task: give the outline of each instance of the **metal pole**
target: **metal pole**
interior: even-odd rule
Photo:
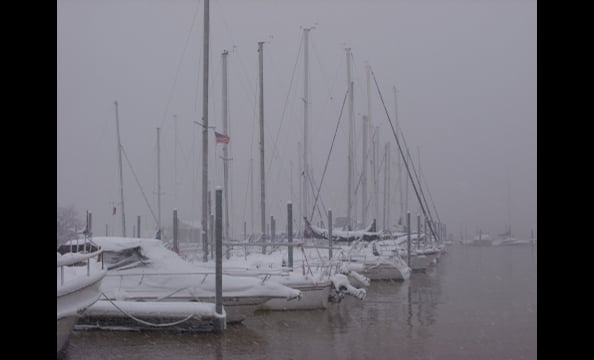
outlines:
[[[88,213],[89,221],[88,219],[89,223],[88,230],[89,237],[92,237],[92,212],[90,212]]]
[[[402,184],[401,171],[401,158],[402,157],[397,154],[398,160],[398,183],[399,195],[400,211],[400,215],[399,219],[402,219],[403,215],[405,211],[404,209],[403,194]],[[398,118],[397,95],[397,91],[395,86],[393,86],[394,98],[394,117],[396,126],[398,126]]]
[[[177,115],[173,114],[174,120],[174,183],[173,181],[174,187],[174,193],[173,202],[174,206],[177,206],[177,146],[177,137],[178,139],[177,130]]]
[[[365,163],[367,163],[368,159],[367,154],[367,142],[369,135],[369,131],[373,129],[372,126],[372,117],[371,94],[371,67],[367,63],[366,68],[367,113],[365,118],[364,116],[364,122],[367,122],[364,126],[363,138],[364,146],[363,144],[364,157]],[[364,191],[365,200],[362,205],[365,207],[365,219],[362,220],[365,225],[367,221],[367,186],[366,182],[367,172],[367,164],[364,163],[363,168],[365,182]],[[375,163],[376,159],[373,154],[372,158],[373,166],[372,180],[375,184],[376,178],[376,167]],[[377,207],[375,207],[374,220],[378,221]],[[377,200],[377,193],[374,192],[374,202],[378,201]],[[375,147],[372,151],[375,151]],[[372,147],[374,144],[372,142]],[[373,189],[376,191],[376,188]]]
[[[161,233],[162,226],[161,217],[161,195],[160,166],[160,128],[157,128],[157,190],[158,212],[158,233],[161,234],[160,239],[163,239],[163,235]]]
[[[376,221],[379,221],[379,164],[380,148],[379,143],[380,145],[379,132],[379,126],[375,126],[374,143],[373,160],[374,182],[374,205],[375,217]]]
[[[289,245],[288,250],[288,266],[291,270],[292,272],[293,264],[293,248],[290,244],[294,243],[293,242],[293,209],[292,202],[288,202],[287,205],[287,223],[288,241]]]
[[[383,221],[383,228],[385,232],[390,230],[389,222],[390,216],[389,212],[390,198],[390,144],[388,141],[385,145],[385,158],[384,163],[385,161],[384,174],[384,198]]]
[[[122,236],[126,238],[125,214],[123,183],[122,157],[121,152],[122,147],[121,143],[119,124],[118,103],[119,102],[115,101],[116,124],[117,138],[118,158],[119,172],[120,194],[121,205],[122,227]]]
[[[348,106],[349,114],[349,126],[348,149],[348,186],[347,209],[347,230],[353,230],[352,217],[352,206],[353,184],[353,144],[354,140],[353,127],[354,100],[353,95],[353,82],[351,79],[351,48],[346,48],[347,74],[347,84],[349,88],[349,102]]]
[[[254,192],[254,171],[253,158],[250,158],[250,210],[251,208],[250,214],[251,230],[251,234],[255,234],[254,227],[254,200],[253,196]]]
[[[215,228],[214,230],[215,220],[215,214],[210,213],[209,218],[209,237],[210,243],[209,241],[210,247],[210,255],[211,259],[214,259],[215,254],[214,245],[215,237],[214,239],[215,233]]]
[[[420,247],[420,240],[421,224],[421,220],[420,213],[417,213],[417,237],[416,241],[417,245],[417,251]]]
[[[273,243],[275,242],[275,220],[273,216],[269,217],[271,218],[270,229],[271,229],[270,234],[271,237],[270,242]],[[273,246],[272,249],[274,249]]]
[[[309,148],[308,141],[308,111],[309,96],[308,92],[309,88],[309,75],[308,71],[309,53],[308,45],[309,41],[309,34],[310,28],[305,28],[304,31],[304,96],[303,100],[304,104],[304,129],[303,152],[303,175],[304,180],[302,184],[303,188],[303,206],[306,216],[309,210],[307,184],[309,180],[309,165],[307,153]]]
[[[367,194],[367,179],[368,145],[368,127],[369,129],[368,116],[362,116],[363,124],[363,147],[362,156],[363,156],[362,163],[362,174],[361,178],[362,192],[362,213],[361,211],[362,218],[361,220],[363,224],[367,225],[367,218],[368,210],[367,203],[368,205]]]
[[[258,42],[259,64],[259,91],[260,95],[259,99],[260,117],[260,175],[261,189],[260,193],[261,197],[261,230],[264,243],[265,241],[266,230],[265,194],[265,179],[264,156],[264,102],[263,95],[264,97],[263,86],[263,46],[264,42]],[[265,247],[262,247],[262,253],[265,254]]]
[[[423,230],[424,238],[424,248],[427,248],[428,243],[427,224],[427,219],[425,216],[424,221],[424,232]]]
[[[411,266],[411,237],[410,216],[410,212],[407,212],[407,263],[410,268]]]
[[[216,252],[216,262],[215,266],[216,278],[215,288],[216,294],[216,314],[222,315],[223,306],[222,285],[222,190],[220,187],[216,189],[216,222],[215,226]],[[223,330],[226,324],[215,320],[215,331],[219,332]]]
[[[88,235],[89,239],[92,239],[92,213],[90,212],[88,212]],[[87,259],[87,276],[90,276],[90,259]],[[85,250],[89,251],[86,249],[85,249]]]
[[[303,194],[304,184],[303,186],[304,178],[304,173],[302,165],[302,153],[301,142],[298,142],[298,168],[300,173],[299,180],[299,192],[298,201],[299,201],[298,205],[301,212],[299,219],[304,218],[302,217],[307,217],[307,209],[305,209],[303,199]],[[301,229],[300,225],[296,233],[299,233]]]
[[[227,242],[229,239],[229,179],[228,181],[229,173],[229,165],[228,144],[223,144],[224,185],[224,207],[225,211],[224,218],[224,238]],[[226,50],[222,52],[223,78],[222,90],[223,106],[223,131],[225,135],[229,136],[228,123],[228,106],[227,87],[228,83],[227,76],[227,59],[228,51]]]
[[[332,259],[333,254],[332,251],[333,246],[332,231],[333,227],[332,218],[332,211],[330,208],[328,211],[328,229],[329,251],[329,259]]]
[[[208,127],[209,123],[208,114],[208,90],[209,68],[209,0],[204,0],[204,31],[203,54],[203,87],[202,91],[203,95],[202,114],[203,127],[202,134],[202,143],[203,147],[202,160],[202,228],[203,256],[203,262],[208,262],[208,213],[207,204],[208,182]]]
[[[137,229],[138,229],[137,233],[137,237],[140,238],[141,238],[141,229],[140,231],[141,227],[140,228],[141,221],[141,217],[139,216],[137,216]]]
[[[174,209],[173,212],[173,250],[178,254],[179,254],[178,231],[178,220],[177,209]]]

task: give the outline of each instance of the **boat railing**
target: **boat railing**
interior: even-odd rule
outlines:
[[[60,286],[64,285],[64,267],[75,266],[86,263],[87,269],[87,276],[90,276],[91,259],[97,258],[97,260],[101,259],[101,269],[104,270],[103,256],[102,256],[104,250],[100,249],[90,253],[84,253],[78,252],[72,253],[68,253],[61,256],[57,260],[57,267],[60,268]]]
[[[210,276],[216,276],[216,272],[212,271],[193,271],[191,272],[129,272],[121,273],[109,272],[105,275],[108,277],[121,277],[119,278],[138,276],[142,277],[157,276],[203,276],[201,284]],[[288,276],[288,270],[283,269],[279,271],[260,271],[242,270],[236,269],[238,270],[223,270],[222,274],[230,276],[260,276],[263,284],[265,282],[273,276]]]

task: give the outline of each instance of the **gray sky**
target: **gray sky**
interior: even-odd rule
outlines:
[[[264,83],[267,213],[278,218],[277,229],[286,227],[286,201],[298,204],[298,142],[303,141],[303,74],[302,27],[316,26],[310,33],[310,152],[314,179],[319,183],[346,88],[346,47],[352,48],[355,106],[356,170],[361,171],[361,115],[367,113],[365,63],[371,64],[391,117],[394,121],[394,85],[398,90],[398,119],[416,163],[419,147],[422,170],[441,219],[456,236],[467,227],[470,235],[479,229],[501,234],[510,222],[515,237],[528,237],[537,224],[536,1],[452,0],[431,1],[343,0],[211,0],[209,119],[221,131],[221,52],[229,49],[229,106],[232,165],[232,225],[237,236],[242,232],[244,220],[250,223],[249,159],[254,158],[254,228],[259,229],[259,174],[257,86],[258,70],[257,41],[264,41]],[[57,204],[75,206],[80,212],[93,211],[95,234],[104,234],[105,224],[120,234],[120,216],[111,216],[113,204],[119,201],[114,100],[119,102],[121,141],[147,197],[156,212],[157,170],[156,126],[161,128],[162,222],[170,222],[172,208],[178,208],[181,218],[200,220],[202,134],[192,121],[200,121],[202,110],[203,1],[192,0],[129,0],[109,1],[59,0],[57,4]],[[346,214],[348,116],[345,108],[321,195],[326,208],[332,208],[336,217]],[[372,86],[372,123],[380,127],[380,142],[391,141],[391,218],[399,216],[396,147],[380,98]],[[137,215],[142,215],[143,229],[155,229],[154,221],[124,157],[124,179],[128,236]],[[222,145],[215,145],[213,134],[209,137],[211,186],[222,185]],[[411,189],[410,210],[417,212]],[[359,219],[361,193],[356,195]],[[177,141],[173,115],[177,115]]]

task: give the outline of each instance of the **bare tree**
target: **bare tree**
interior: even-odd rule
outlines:
[[[74,239],[77,237],[76,231],[79,230],[80,231],[84,225],[83,221],[80,218],[77,210],[72,205],[65,207],[58,205],[57,208],[57,246],[69,240]]]

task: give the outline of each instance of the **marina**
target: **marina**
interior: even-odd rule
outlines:
[[[536,2],[465,2],[303,1],[182,0],[178,2],[104,2],[59,0],[58,11],[57,358],[68,359],[536,359],[537,287],[536,122]]]
[[[159,332],[74,331],[66,359],[104,359],[108,358],[157,359],[168,357],[179,359],[274,359],[282,358],[379,359],[407,358],[412,359],[536,359],[537,292],[537,249],[529,246],[490,248],[454,245],[435,267],[425,273],[413,273],[408,282],[384,281],[371,283],[364,301],[346,302],[324,310],[289,312],[259,312],[237,325],[230,325],[221,335]]]

